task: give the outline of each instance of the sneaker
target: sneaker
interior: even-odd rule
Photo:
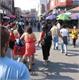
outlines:
[[[29,71],[33,70],[32,69],[32,65],[29,65]]]
[[[56,50],[58,50],[58,47],[56,47]]]
[[[29,71],[32,71],[32,69],[29,69]]]
[[[47,60],[47,64],[48,63],[51,61]]]
[[[66,51],[65,53],[66,57],[68,55]]]
[[[47,61],[46,59],[44,63],[46,66],[48,62]]]
[[[64,51],[61,51],[61,53],[64,53]]]

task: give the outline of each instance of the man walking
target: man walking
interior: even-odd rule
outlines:
[[[63,25],[63,28],[60,29],[60,35],[58,36],[60,36],[62,41],[61,48],[61,52],[66,54],[64,55],[67,55],[67,50],[68,38],[67,40],[68,36],[68,30],[66,29],[66,25]]]

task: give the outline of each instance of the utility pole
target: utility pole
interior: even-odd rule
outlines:
[[[12,14],[15,14],[14,2],[14,0],[12,0]]]
[[[46,5],[45,3],[46,7],[46,13],[47,11],[47,2],[48,4],[47,0],[46,1]]]

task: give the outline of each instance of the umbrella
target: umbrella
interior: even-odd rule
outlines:
[[[3,19],[10,19],[10,17],[6,16],[4,16]]]
[[[67,12],[63,14],[70,16],[71,14],[71,12]]]
[[[52,14],[52,15],[47,16],[46,19],[47,20],[52,20],[56,18],[56,16]]]
[[[70,19],[75,19],[73,20],[78,19],[79,19],[79,13],[72,13],[70,17],[72,18]]]
[[[10,18],[16,18],[16,16],[14,15],[9,15]]]
[[[57,16],[57,20],[70,20],[70,16],[66,14],[60,14]]]

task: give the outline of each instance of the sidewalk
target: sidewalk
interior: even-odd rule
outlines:
[[[36,62],[34,66],[33,67],[33,71],[31,72],[31,76],[32,80],[79,80],[79,47],[75,48],[72,47],[74,46],[69,45],[68,47],[68,51],[69,55],[67,56],[66,56],[59,51],[61,50],[53,50],[53,48],[51,48],[49,60],[50,62],[49,61],[48,65],[45,65],[42,58],[42,52],[40,47],[39,51],[38,49],[35,55],[35,62]],[[38,35],[37,33],[35,34]],[[40,36],[36,36],[38,37]]]

